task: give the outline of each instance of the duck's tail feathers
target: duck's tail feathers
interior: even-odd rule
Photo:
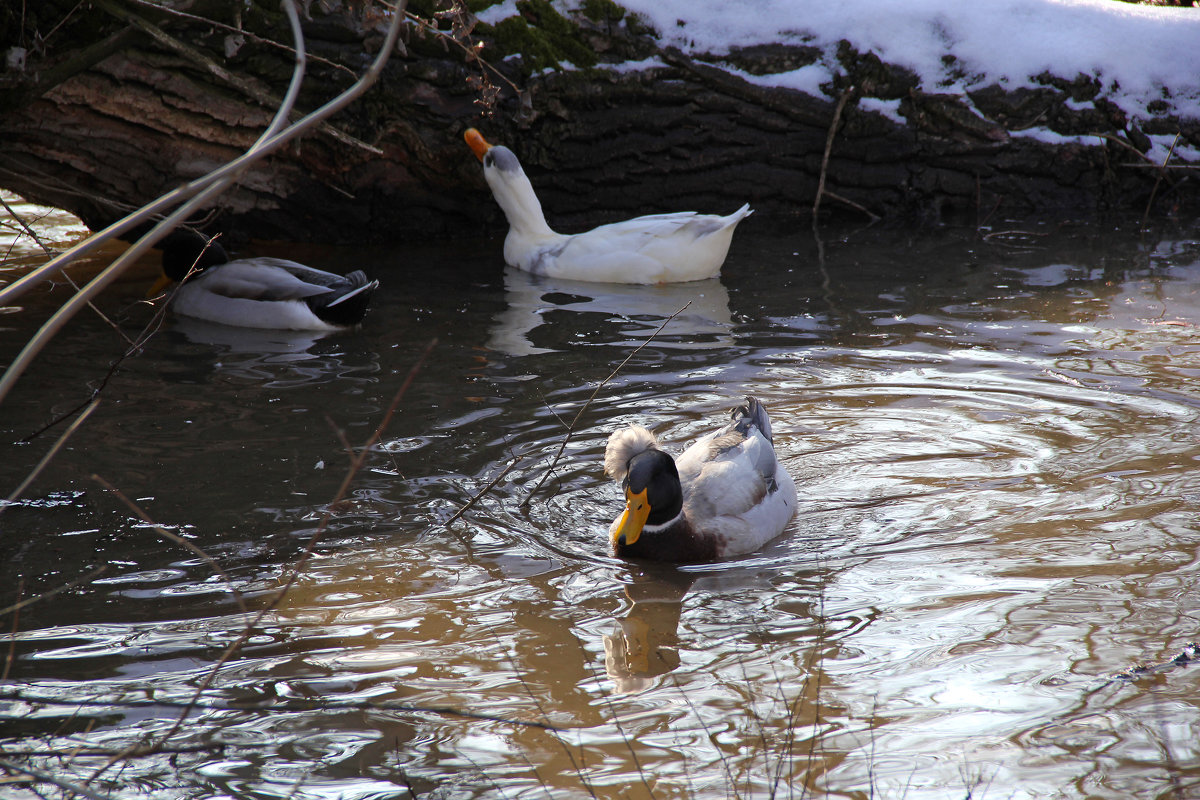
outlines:
[[[746,435],[750,426],[757,427],[767,440],[773,444],[773,439],[770,419],[763,404],[754,396],[746,396],[744,404],[733,409],[731,413],[731,417],[735,428]]]
[[[327,304],[325,308],[331,308],[352,299],[365,292],[372,292],[379,287],[379,280],[372,280],[367,283],[361,285],[344,294],[341,295]],[[363,273],[359,272],[351,274],[355,275],[362,275]]]
[[[361,322],[366,313],[371,294],[379,285],[379,281],[370,279],[360,270],[348,274],[344,277],[350,285],[349,289],[339,292],[333,292],[308,298],[307,302],[315,315],[326,322],[334,325],[349,326]]]
[[[630,460],[639,454],[651,449],[657,449],[657,442],[653,434],[642,426],[631,426],[616,431],[610,435],[606,448],[604,463],[605,473],[618,482],[623,481],[628,471]]]

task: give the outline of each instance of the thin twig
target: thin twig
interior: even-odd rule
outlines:
[[[161,749],[158,753],[165,754],[211,753],[221,751],[228,745],[220,742],[197,745],[192,745]],[[63,749],[19,749],[5,748],[0,751],[0,756],[43,757],[61,757],[65,754]],[[101,757],[115,755],[122,751],[103,748],[72,747],[69,751],[70,757]],[[270,747],[275,746],[275,742],[263,742],[263,747]],[[239,746],[246,747],[245,743],[239,743]]]
[[[0,203],[10,216],[22,229],[43,251],[48,258],[53,258],[56,253],[44,243],[38,235],[5,199],[0,195]],[[94,304],[88,303],[89,307],[106,323],[128,342],[128,338],[118,326]],[[79,288],[73,279],[64,271],[63,276],[78,293]]]
[[[622,724],[611,694],[603,686],[603,682],[599,680],[595,672],[595,667],[589,663],[589,668],[597,679],[596,684],[611,713],[611,719],[627,749],[634,766],[643,785],[649,794],[651,800],[656,800],[656,795],[647,778],[645,769],[642,765],[632,742]]]
[[[1146,165],[1158,168],[1159,166],[1144,153],[1127,140],[1113,134],[1107,133],[1099,133],[1097,134],[1091,134],[1100,138],[1118,145],[1128,150],[1146,162]]]
[[[376,429],[362,446],[358,455],[352,459],[350,469],[339,488],[337,496],[331,505],[335,505],[343,499],[349,488],[350,483],[361,468],[372,446],[380,440],[384,431],[389,424],[398,406],[411,384],[438,343],[436,336],[430,341],[414,363],[402,383]]]
[[[89,301],[88,305],[100,318],[104,322],[126,342],[130,346],[134,345],[133,340],[111,319],[97,306],[93,303]],[[80,287],[69,273],[63,272],[63,277],[76,293],[80,292]]]
[[[861,212],[869,217],[872,223],[878,222],[881,217],[860,204],[852,200],[827,189],[823,189],[823,194],[831,199],[842,203]]]
[[[740,800],[741,794],[737,791],[736,780],[733,771],[725,754],[717,742],[717,735],[711,729],[692,701],[690,695],[684,688],[676,674],[672,673],[670,677],[680,696],[700,724],[701,728],[712,745],[725,773],[727,785],[732,788],[734,800]]]
[[[26,599],[0,609],[0,615],[11,613],[37,602],[48,599],[98,577],[109,569],[109,565],[102,565],[75,580],[54,589]]]
[[[107,371],[87,400],[61,414],[34,432],[21,439],[21,443],[28,443],[77,413],[91,403],[98,402],[102,394],[122,363],[128,358],[139,352],[161,328],[169,303],[170,298],[182,283],[169,290],[167,301],[161,304],[138,336],[136,340],[131,340],[122,333],[123,337],[129,342],[129,346],[125,352],[111,363]],[[210,245],[206,244],[204,250],[197,258],[196,264]]]
[[[271,599],[254,617],[235,641],[229,645],[198,686],[192,699],[193,706],[209,687],[220,670],[250,637],[264,618],[276,608],[299,579],[304,567],[327,529],[330,513],[326,512],[286,580]],[[421,367],[437,343],[437,339],[432,339],[411,369],[395,395],[380,424],[365,443],[359,456],[353,459],[352,464],[329,507],[336,506],[345,496],[353,479],[361,467],[371,446],[381,437],[382,433]],[[178,731],[190,713],[192,705],[184,708],[174,726],[158,740],[159,747]]]
[[[191,542],[152,520],[144,510],[111,483],[99,475],[93,474],[91,478],[99,483],[129,508],[144,522],[149,525],[162,537],[185,548],[200,557],[228,586],[242,612],[247,614],[247,609],[241,594],[236,588],[232,579],[211,556]]]
[[[0,203],[10,216],[23,230],[43,251],[49,257],[53,257],[54,253],[41,239],[38,235],[22,218],[0,194]]]
[[[588,409],[600,390],[610,382],[631,359],[646,346],[675,318],[690,306],[692,301],[688,301],[684,306],[666,318],[658,328],[643,342],[626,356],[624,360],[603,380],[596,387],[572,420],[555,456],[537,484],[521,502],[519,507],[524,509],[529,507],[532,497],[539,491],[556,466],[573,435],[577,424],[582,416]]]
[[[459,519],[469,510],[486,494],[493,488],[515,467],[519,460],[519,457],[513,457],[501,472],[476,494],[453,515],[443,523],[434,528],[447,527]]]
[[[61,435],[38,463],[18,486],[14,489],[0,506],[0,515],[8,507],[16,502],[29,486],[60,451],[67,441],[99,405],[99,398],[95,398],[65,431]]]
[[[205,25],[217,30],[221,30],[244,37],[251,42],[276,48],[292,54],[296,53],[295,48],[283,43],[259,36],[243,28],[236,27],[205,17],[189,13],[167,5],[146,0],[129,0],[133,3],[158,13],[163,13]],[[327,65],[355,77],[354,71],[347,66],[317,55],[309,53],[308,57],[312,62]]]
[[[1129,163],[1123,163],[1115,165],[1123,169],[1129,168],[1136,169],[1152,169],[1164,172],[1175,171],[1195,171],[1200,170],[1200,164],[1195,164],[1189,163],[1185,164]]]
[[[1141,221],[1140,227],[1144,229],[1156,195],[1164,177],[1165,173],[1161,171],[1157,177],[1149,197],[1143,217]],[[1169,150],[1163,161],[1162,167],[1165,168],[1173,153],[1180,137],[1180,133],[1177,133]]]
[[[12,632],[10,636],[9,647],[5,657],[5,661],[3,671],[0,675],[0,681],[7,681],[10,674],[12,665],[15,659],[15,654],[17,639],[17,635],[19,628],[20,607],[19,604],[13,613],[12,626]],[[24,593],[24,576],[19,576],[17,587],[17,597],[19,602]]]
[[[91,800],[114,800],[108,795],[101,794],[81,784],[58,777],[51,773],[28,766],[20,765],[5,759],[0,759],[0,766],[8,770],[15,775],[28,775],[42,782],[48,783]]]
[[[477,61],[506,83],[516,94],[521,95],[521,89],[497,68],[479,56],[478,52],[444,31],[440,30],[426,20],[410,12],[405,12],[406,17],[430,33],[453,43],[466,53],[468,61]]]

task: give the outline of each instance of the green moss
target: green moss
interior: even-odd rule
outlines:
[[[583,41],[577,26],[557,12],[547,0],[519,0],[517,6],[522,15],[501,20],[494,28],[495,43],[504,56],[520,54],[524,61],[524,70],[527,75],[546,68],[561,69],[561,61],[567,61],[578,67],[590,67],[596,63],[596,56]]]
[[[612,0],[585,0],[581,9],[585,17],[595,22],[618,22],[625,16],[626,10]]]

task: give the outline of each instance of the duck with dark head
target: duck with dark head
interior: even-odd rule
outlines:
[[[380,285],[360,270],[343,276],[309,267],[289,260],[265,257],[232,260],[220,243],[192,230],[180,228],[170,233],[155,246],[161,249],[165,278],[182,284],[175,292],[171,308],[177,314],[238,327],[290,330],[334,330],[355,325],[363,321],[372,292]]]
[[[614,555],[624,558],[679,562],[700,562],[752,552],[781,534],[795,512],[797,496],[795,481],[776,457],[769,417],[760,400],[747,396],[745,404],[733,409],[729,424],[700,438],[676,460],[660,449],[652,432],[634,425],[614,432],[607,441],[605,472],[623,485],[626,507],[609,529]]]

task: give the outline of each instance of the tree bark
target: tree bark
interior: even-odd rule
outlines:
[[[1009,92],[994,87],[963,97],[922,93],[914,76],[845,45],[839,57],[845,72],[825,97],[753,84],[725,70],[730,66],[758,74],[794,69],[814,60],[806,48],[767,46],[701,60],[658,45],[651,33],[629,23],[572,16],[565,36],[603,60],[657,57],[659,65],[629,72],[597,65],[575,70],[536,70],[546,57],[504,43],[503,30],[473,29],[462,13],[437,21],[430,10],[423,18],[446,29],[439,34],[411,24],[404,53],[395,54],[378,86],[329,124],[250,169],[219,201],[203,225],[234,237],[339,242],[396,242],[504,224],[461,134],[470,125],[517,152],[539,193],[551,224],[567,232],[637,214],[689,209],[724,214],[749,201],[763,217],[808,218],[824,171],[823,214],[980,222],[994,215],[1080,213],[1109,209],[1142,212],[1153,194],[1159,212],[1200,206],[1197,182],[1146,161],[1147,133],[1178,133],[1181,141],[1200,148],[1200,121],[1162,117],[1136,122],[1102,103],[1084,112],[1070,102],[1097,92],[1087,79],[1044,76],[1042,88]],[[0,43],[13,65],[0,76],[0,186],[37,201],[69,209],[94,229],[235,157],[252,144],[272,116],[290,78],[293,58],[283,16],[266,5],[199,1],[180,14],[134,0],[98,0],[89,11],[75,10],[74,0],[46,0],[22,26],[0,11]],[[298,110],[308,112],[351,84],[379,46],[387,19],[372,6],[322,13],[315,2],[303,27],[311,59]],[[1035,123],[1065,134],[1094,134],[1095,144],[1048,144],[1020,134]],[[553,12],[543,0],[521,4],[535,30]],[[899,121],[869,107],[870,99],[898,102]]]

